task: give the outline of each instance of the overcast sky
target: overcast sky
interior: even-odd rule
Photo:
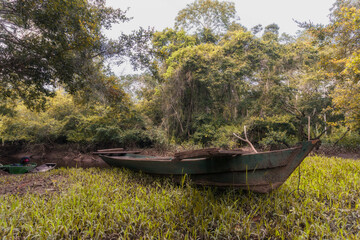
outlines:
[[[240,18],[240,23],[249,29],[258,24],[265,26],[274,23],[278,24],[280,28],[280,33],[284,32],[294,36],[299,29],[294,20],[301,21],[310,21],[314,23],[328,24],[330,9],[336,0],[234,0],[236,8],[237,14]],[[117,38],[120,32],[128,33],[141,27],[153,27],[157,30],[162,30],[167,27],[173,27],[175,18],[178,12],[188,4],[193,2],[193,0],[107,0],[107,5],[124,10],[129,8],[127,16],[133,18],[130,22],[117,25],[110,30],[105,32],[109,38]],[[120,69],[118,67],[115,72],[119,73]]]

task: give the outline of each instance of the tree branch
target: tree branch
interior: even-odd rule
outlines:
[[[342,135],[342,137],[337,140],[333,145],[334,148],[346,135],[350,130],[350,128],[348,127],[346,132]]]
[[[253,145],[248,139],[246,130],[246,126],[244,126],[244,131],[245,139],[241,137],[235,133],[233,133],[234,136],[245,142],[249,144],[252,149],[255,153],[259,153],[258,152],[254,147]]]

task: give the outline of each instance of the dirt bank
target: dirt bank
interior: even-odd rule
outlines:
[[[34,162],[40,165],[44,163],[57,163],[57,167],[108,167],[108,165],[104,162],[97,156],[91,154],[92,150],[85,150],[78,145],[53,145],[35,144],[37,145],[16,146],[12,147],[10,146],[0,147],[0,163],[3,164],[19,163],[21,158],[27,156],[31,158],[31,162]]]
[[[315,154],[321,155],[329,157],[337,157],[341,158],[348,159],[360,160],[360,145],[358,149],[346,149],[339,147],[334,146],[336,147],[331,146],[321,145],[320,148],[314,151]]]

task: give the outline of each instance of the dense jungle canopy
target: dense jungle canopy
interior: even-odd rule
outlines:
[[[243,126],[247,126],[249,139],[264,150],[286,147],[308,138],[307,133],[308,116],[311,120],[311,139],[321,135],[325,141],[336,142],[344,132],[349,132],[348,144],[360,144],[360,5],[358,1],[346,0],[337,0],[332,7],[329,25],[317,25],[309,22],[299,23],[303,30],[295,36],[279,33],[279,27],[276,23],[266,26],[258,25],[249,30],[241,24],[241,16],[237,16],[234,3],[229,1],[207,0],[196,0],[181,10],[175,18],[175,26],[157,32],[141,29],[127,35],[120,33],[118,40],[108,40],[101,29],[110,29],[112,24],[130,21],[126,11],[105,6],[105,0],[77,0],[73,1],[53,0],[42,1],[28,0],[4,0],[0,6],[0,136],[3,142],[80,143],[102,145],[149,147],[188,143],[203,146],[237,147],[240,142],[232,136],[233,131],[242,134]],[[106,64],[109,59],[119,62],[129,59],[135,68],[144,70],[142,74],[115,76]]]

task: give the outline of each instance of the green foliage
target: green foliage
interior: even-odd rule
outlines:
[[[335,113],[342,114],[345,116],[345,125],[350,127],[355,130],[360,130],[360,103],[359,105],[360,99],[360,82],[354,83],[349,81],[338,85],[332,95],[335,109]]]
[[[164,99],[158,103],[164,106],[162,107],[170,132],[182,138],[191,136],[196,130],[193,126],[197,116],[206,114],[212,117],[217,116],[216,121],[221,120],[226,122],[236,119],[238,115],[239,108],[243,107],[243,101],[239,98],[239,94],[246,94],[247,83],[243,79],[251,75],[256,68],[256,61],[258,61],[258,52],[256,51],[258,43],[250,33],[241,31],[226,34],[218,46],[210,43],[184,47],[172,53],[170,57],[162,64],[162,79],[164,79],[160,86],[161,92],[156,91],[157,97]],[[212,134],[209,132],[200,137],[199,132],[197,138],[200,142],[208,141],[199,139]]]
[[[264,148],[268,150],[270,149],[273,150],[281,148],[288,147],[296,143],[297,138],[296,120],[293,116],[289,115],[276,115],[272,117],[261,118],[263,117],[253,117],[246,121],[245,124],[248,128],[247,133],[249,140],[254,143],[258,143]]]
[[[233,136],[233,133],[238,133],[242,131],[239,126],[231,125],[223,125],[216,128],[216,133],[211,143],[211,145],[227,149],[231,149],[235,148],[239,146],[238,139]]]
[[[309,115],[311,119],[311,138],[319,136],[329,122],[334,121],[351,126],[354,130],[358,127],[357,95],[356,54],[357,43],[351,41],[351,35],[356,39],[358,5],[350,1],[338,1],[331,16],[332,23],[324,28],[310,29],[299,34],[296,38],[285,35],[279,36],[279,27],[276,23],[265,26],[261,36],[262,26],[255,27],[253,34],[234,21],[236,14],[230,3],[213,1],[196,1],[178,13],[176,27],[183,27],[181,31],[169,29],[154,34],[153,47],[155,57],[150,69],[154,80],[149,84],[145,84],[138,107],[155,124],[167,130],[169,137],[179,142],[185,141],[201,145],[226,145],[224,141],[232,141],[231,133],[218,139],[218,130],[235,124],[239,126],[248,125],[250,138],[264,149],[277,149],[307,139],[307,124]],[[351,56],[341,54],[348,52],[342,49],[349,43],[354,52]],[[313,35],[316,31],[324,33],[324,39],[317,42]],[[276,123],[270,119],[284,118],[283,124]],[[345,76],[350,80],[339,84],[338,79]],[[202,116],[206,116],[206,121],[199,121]],[[210,24],[219,26],[218,30]]]
[[[96,128],[96,134],[93,136],[92,141],[94,141],[96,143],[101,143],[101,145],[103,145],[107,146],[112,144],[121,142],[119,138],[121,130],[119,128],[112,126],[108,126],[110,127],[102,127]]]
[[[129,130],[125,130],[124,133],[123,131],[120,137],[121,140],[120,141],[129,145],[130,146],[134,147],[135,146],[144,147],[148,147],[153,145],[152,141],[146,133],[145,131],[137,129],[133,129]]]
[[[253,117],[270,118],[276,116],[292,116],[292,124],[294,128],[286,140],[283,135],[289,130],[275,129],[270,125],[259,136],[255,137],[257,142],[266,137],[262,144],[273,142],[276,146],[281,142],[287,144],[296,140],[301,141],[307,137],[304,130],[307,122],[307,116],[311,116],[312,122],[316,129],[324,129],[323,110],[331,104],[330,92],[332,88],[325,80],[325,73],[319,67],[319,52],[316,47],[312,45],[309,36],[305,33],[296,40],[287,41],[283,44],[278,36],[279,28],[275,23],[265,27],[265,31],[260,38],[242,28],[237,28],[222,35],[218,40],[206,43],[189,41],[194,35],[181,31],[168,30],[161,33],[156,33],[153,44],[158,55],[153,64],[156,73],[152,76],[159,81],[154,81],[155,85],[146,85],[140,106],[153,122],[161,123],[168,131],[169,135],[174,136],[181,141],[193,139],[194,143],[207,145],[216,143],[216,129],[222,126],[231,125],[235,122],[241,125]],[[197,123],[197,118],[205,114],[210,120],[201,124]],[[147,109],[156,109],[156,115],[151,114]]]
[[[213,140],[217,133],[216,128],[214,125],[208,124],[203,124],[198,128],[197,128],[193,135],[193,140],[194,138],[195,143],[201,144],[205,146],[207,145]]]
[[[50,117],[46,114],[34,114],[26,109],[23,105],[19,105],[16,110],[17,114],[13,117],[5,116],[1,117],[1,126],[0,135],[4,141],[19,141],[40,142],[44,142],[55,141],[57,137],[61,130],[61,122],[55,119]]]
[[[182,48],[184,48],[190,46],[194,46],[196,43],[196,38],[192,36],[187,35],[185,31],[183,30],[178,31],[171,29],[167,28],[161,32],[155,32],[153,36],[152,42],[153,44],[155,55],[158,58],[162,61],[163,61],[170,57],[172,53],[173,53]]]
[[[61,143],[72,142],[90,144],[95,144],[99,146],[104,146],[145,147],[160,146],[166,142],[160,131],[148,131],[144,130],[145,124],[141,118],[137,117],[137,113],[130,110],[122,110],[117,108],[113,108],[100,104],[88,106],[79,104],[69,95],[59,90],[54,98],[48,99],[45,112],[33,112],[26,108],[23,104],[19,104],[15,110],[17,112],[12,116],[7,115],[1,117],[0,130],[1,139],[6,142],[15,141],[23,141],[35,143]]]
[[[109,29],[113,23],[129,21],[123,10],[106,7],[104,0],[91,1],[81,0],[68,1],[58,0],[43,1],[31,0],[27,1],[17,0],[4,0],[0,7],[0,43],[0,101],[8,101],[18,99],[22,99],[28,107],[43,109],[47,96],[54,96],[54,89],[60,86],[64,87],[68,92],[73,93],[79,90],[86,90],[91,89],[95,91],[99,85],[106,85],[103,74],[104,70],[103,59],[117,55],[120,61],[128,50],[128,46],[134,46],[134,42],[140,41],[135,34],[127,36],[123,35],[119,41],[109,41],[102,32],[103,28]]]
[[[266,150],[274,150],[279,149],[279,146],[283,144],[287,147],[291,146],[288,144],[289,140],[289,136],[288,136],[286,131],[276,131],[270,130],[270,131],[265,133],[265,137],[260,140],[259,143],[262,148]]]
[[[355,131],[360,128],[359,87],[359,5],[356,1],[344,0],[336,1],[327,26],[314,26],[310,24],[299,24],[310,27],[295,37],[284,34],[279,36],[279,26],[274,23],[264,27],[260,25],[254,27],[251,32],[237,23],[235,3],[212,0],[196,0],[178,13],[174,27],[153,33],[151,43],[147,41],[152,32],[141,30],[131,35],[122,35],[118,41],[107,41],[101,31],[102,27],[109,28],[112,23],[128,21],[124,12],[105,7],[103,0],[92,2],[80,0],[63,3],[57,0],[44,2],[32,1],[5,1],[0,10],[0,17],[5,24],[1,27],[0,66],[0,115],[4,115],[0,127],[1,138],[5,141],[66,141],[112,145],[150,146],[167,142],[166,138],[177,143],[186,142],[204,146],[213,145],[227,147],[236,147],[231,131],[241,132],[241,126],[247,125],[249,139],[264,149],[276,149],[307,139],[307,120],[311,118],[311,139],[325,130],[329,122],[337,122],[338,127],[345,125]],[[121,61],[123,54],[136,57],[130,61],[147,69],[146,73],[118,78],[109,74],[104,68],[104,60],[117,54]],[[59,84],[73,95],[74,99],[59,96],[53,101],[45,96],[54,94]],[[29,107],[42,107],[46,112],[35,114],[17,106],[18,98],[27,100],[22,103]]]
[[[360,26],[360,6],[358,1],[344,0],[337,0],[330,16],[330,24],[323,26],[309,26],[309,31],[314,35],[314,39],[320,46],[322,50],[321,59],[321,67],[326,73],[327,78],[335,83],[336,88],[332,95],[335,113],[341,113],[345,118],[344,124],[354,129],[359,129],[360,125],[360,117],[358,113],[360,108],[359,99],[360,60],[360,36],[359,32]]]

